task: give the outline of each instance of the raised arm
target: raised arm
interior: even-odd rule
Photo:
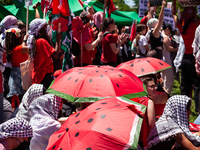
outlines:
[[[179,21],[177,16],[176,15],[176,0],[174,0],[172,7],[172,16],[174,20],[175,24],[176,29],[177,27],[177,25],[178,21]]]
[[[159,15],[158,22],[154,29],[153,34],[155,38],[159,38],[160,35],[159,30],[160,30],[163,23],[164,15],[164,8],[166,4],[165,0],[163,0],[161,10]]]

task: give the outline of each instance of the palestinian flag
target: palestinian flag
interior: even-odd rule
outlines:
[[[51,4],[52,10],[52,40],[55,45],[56,41],[56,36],[58,28],[58,23],[61,23],[61,30],[62,34],[61,45],[61,49],[64,50],[64,55],[63,62],[62,71],[64,71],[73,67],[73,60],[70,48],[72,39],[71,23],[72,17],[73,19],[73,14],[69,8],[68,1],[69,0],[53,0]]]
[[[25,4],[25,0],[12,0],[12,1],[16,7],[17,8],[23,7]]]

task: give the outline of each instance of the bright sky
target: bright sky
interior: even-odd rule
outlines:
[[[134,4],[133,0],[124,0],[126,4],[130,6],[134,6]]]

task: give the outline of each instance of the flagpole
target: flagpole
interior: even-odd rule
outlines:
[[[102,25],[101,23],[102,27],[101,25],[101,31],[103,32],[104,21],[105,17],[105,12],[106,4],[106,0],[104,0],[104,4],[103,13]]]
[[[26,20],[26,34],[28,31],[29,22],[28,24],[29,21],[29,6],[27,6],[27,11],[26,15],[27,13]]]
[[[82,30],[81,33],[81,68],[82,66],[82,62],[83,52],[82,48],[83,50],[82,45]]]
[[[43,19],[45,19],[46,7],[46,3],[44,6]]]

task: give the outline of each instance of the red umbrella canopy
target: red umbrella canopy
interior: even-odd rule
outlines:
[[[117,68],[125,69],[133,73],[137,76],[139,77],[145,75],[156,73],[169,68],[171,67],[170,65],[159,59],[151,57],[146,57],[144,58],[137,58],[130,61],[125,62],[120,64],[120,65],[117,66]]]
[[[51,85],[47,90],[47,92],[58,96],[70,101],[83,102],[93,102],[103,98],[110,97],[123,96],[129,98],[133,98],[142,96],[147,95],[146,88],[140,79],[132,73],[124,69],[120,69],[109,66],[94,66],[90,65],[85,67],[76,67],[68,70],[63,73],[53,81]]]
[[[61,150],[59,149],[66,150],[110,150],[114,150],[137,149],[138,142],[142,121],[141,114],[144,114],[146,110],[146,106],[140,104],[129,100],[124,98],[115,97],[117,98],[111,98],[100,100],[92,104],[83,110],[75,114],[69,116],[68,120],[61,126],[61,128],[52,135],[49,140],[49,143],[46,150],[50,150],[54,149]]]

